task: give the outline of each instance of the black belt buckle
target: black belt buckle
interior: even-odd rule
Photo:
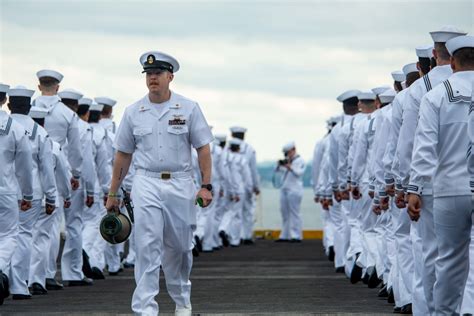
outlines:
[[[169,172],[162,172],[161,175],[161,179],[163,180],[167,180],[171,179],[171,173]]]

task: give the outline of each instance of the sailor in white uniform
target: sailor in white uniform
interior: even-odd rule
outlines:
[[[420,197],[425,189],[425,184],[432,184],[434,224],[438,249],[438,257],[436,261],[436,281],[433,295],[436,315],[454,315],[458,313],[462,300],[462,296],[469,272],[469,248],[473,213],[472,194],[469,184],[469,176],[466,155],[469,151],[470,144],[468,135],[468,116],[471,105],[474,80],[474,64],[472,58],[474,40],[473,36],[452,36],[446,43],[446,47],[452,56],[450,67],[455,73],[424,95],[419,106],[419,120],[415,136],[415,146],[411,163],[410,183],[408,187],[409,197],[408,210],[411,218],[416,221],[424,215],[424,205]],[[440,38],[434,38],[436,43],[442,42]]]
[[[25,128],[31,144],[33,160],[33,194],[32,209],[27,212],[20,211],[19,226],[18,243],[11,260],[10,279],[10,290],[13,299],[27,299],[31,297],[28,287],[30,285],[33,291],[40,290],[46,291],[43,284],[35,283],[27,283],[29,276],[30,262],[33,240],[33,235],[41,212],[45,212],[50,216],[56,208],[56,186],[53,166],[52,143],[45,129],[37,124],[28,116],[31,106],[31,97],[34,93],[34,90],[29,90],[22,86],[18,86],[9,90],[9,101],[8,106],[11,112],[12,119],[19,123]],[[45,203],[43,206],[43,197],[45,197]]]
[[[278,164],[277,170],[281,170],[284,172],[283,179],[283,183],[280,189],[280,209],[282,217],[282,228],[279,239],[284,240],[288,240],[292,242],[301,242],[303,238],[302,231],[302,222],[300,210],[303,193],[303,180],[302,180],[306,165],[305,162],[301,156],[297,154],[295,142],[289,142],[283,146],[282,150],[287,160],[285,164]]]
[[[28,135],[23,127],[4,111],[0,109],[0,160],[2,167],[0,171],[0,245],[0,288],[0,306],[9,295],[9,279],[7,275],[12,257],[18,244],[19,208],[19,204],[22,212],[30,210],[32,205],[33,195],[33,171],[32,150]],[[4,84],[0,84],[0,107],[6,103],[9,86]],[[18,201],[18,188],[22,194],[20,201]]]
[[[135,230],[136,248],[135,277],[137,286],[132,299],[132,310],[138,315],[157,315],[158,305],[154,298],[159,292],[160,265],[164,271],[168,292],[176,304],[176,315],[192,315],[190,298],[191,284],[189,280],[192,264],[192,238],[196,223],[196,215],[195,202],[200,203],[206,208],[212,200],[211,170],[212,165],[209,145],[214,138],[198,104],[169,90],[169,86],[180,66],[174,57],[153,50],[142,55],[139,60],[144,69],[149,93],[126,109],[115,139],[116,157],[115,155],[112,181],[108,196],[107,207],[108,211],[115,211],[120,207],[119,186],[126,175],[134,154],[134,162],[136,169],[132,191],[132,195],[135,207]],[[191,146],[197,149],[202,178],[202,187],[197,193],[191,177]]]

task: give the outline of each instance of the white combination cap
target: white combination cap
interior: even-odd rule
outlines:
[[[25,86],[19,85],[17,86],[8,90],[8,95],[11,97],[26,97],[31,98],[33,95],[35,91],[27,89]]]
[[[379,86],[381,87],[377,87],[370,90],[374,93],[374,94],[378,96],[380,94],[389,89],[391,88],[388,86]]]
[[[350,90],[346,91],[337,97],[337,99],[339,102],[343,102],[351,98],[355,97],[359,96],[357,95],[362,91],[356,90]]]
[[[61,99],[65,99],[80,100],[83,96],[84,95],[80,92],[76,90],[72,89],[65,89],[58,93],[58,94]]]
[[[387,104],[392,102],[395,97],[397,93],[394,89],[388,89],[379,95],[380,102],[383,104]]]
[[[370,91],[365,91],[367,92],[362,92],[357,96],[359,100],[370,100],[372,101],[376,99],[376,94]]]
[[[81,105],[86,105],[90,106],[92,104],[93,100],[89,98],[81,98],[80,100],[79,98],[78,104]]]
[[[97,111],[101,112],[102,111],[104,106],[102,105],[104,104],[100,104],[94,101],[92,101],[90,107],[89,106],[89,111]]]
[[[416,53],[417,57],[422,58],[432,58],[433,56],[433,45],[426,45],[424,46],[420,46],[415,48]]]
[[[447,41],[446,43],[446,47],[451,56],[458,50],[462,48],[474,48],[474,36],[458,36]]]
[[[34,106],[33,105],[30,109],[29,116],[32,118],[41,119],[46,117],[49,112],[48,110],[42,107]]]
[[[116,100],[106,97],[97,97],[93,99],[97,102],[97,103],[113,107],[117,102]]]
[[[398,71],[393,71],[391,74],[394,81],[398,82],[402,82],[406,80],[406,77],[403,71],[397,70]]]
[[[232,133],[246,133],[247,131],[248,130],[244,127],[238,126],[232,126],[234,127],[230,127],[231,134]]]
[[[215,139],[219,141],[219,142],[223,142],[226,141],[227,136],[224,134],[216,134],[215,136],[214,134]]]
[[[60,73],[54,70],[43,69],[43,70],[38,71],[36,74],[38,79],[45,77],[51,77],[61,82],[63,78],[63,75]]]
[[[458,37],[456,36],[466,35],[467,33],[454,26],[448,25],[441,27],[439,30],[430,32],[430,34],[434,42],[437,42],[444,43],[453,38]]]
[[[7,93],[9,90],[10,86],[5,84],[0,83],[0,93]]]
[[[237,138],[231,138],[229,142],[230,145],[239,145],[239,147],[242,143],[242,140],[241,140]]]
[[[409,75],[407,74],[414,72],[419,72],[419,71],[417,67],[417,63],[409,63],[403,67],[403,71],[405,75]]]
[[[173,57],[165,53],[157,51],[150,51],[141,55],[140,62],[143,67],[145,73],[147,70],[158,69],[169,71],[173,74],[179,70],[180,66],[177,60]]]
[[[285,153],[291,150],[291,149],[295,148],[295,143],[296,142],[293,141],[289,142],[282,147],[282,151]]]

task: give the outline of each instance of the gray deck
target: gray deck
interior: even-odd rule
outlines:
[[[321,240],[309,240],[299,244],[282,244],[269,241],[259,241],[253,246],[242,246],[238,248],[226,248],[218,252],[200,255],[195,261],[191,280],[193,284],[192,293],[193,310],[196,315],[215,314],[291,315],[334,314],[390,314],[393,308],[385,301],[377,298],[378,289],[369,289],[361,283],[352,286],[344,275],[334,273],[333,264],[327,260],[322,251]],[[29,301],[12,301],[10,297],[0,309],[0,315],[25,314],[45,315],[86,314],[106,315],[131,314],[130,305],[132,292],[134,288],[133,271],[129,268],[119,276],[96,282],[94,286],[66,288],[61,291],[50,291],[46,296],[35,296]],[[174,304],[166,292],[165,283],[161,280],[161,292],[157,297],[160,307],[161,313],[165,315],[174,312]]]

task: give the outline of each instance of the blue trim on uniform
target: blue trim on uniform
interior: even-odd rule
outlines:
[[[53,199],[46,198],[45,200],[46,204],[56,205],[55,204],[55,200],[56,202],[55,198]]]
[[[443,82],[443,83],[446,89],[448,97],[449,102],[453,103],[461,101],[467,102],[471,102],[471,97],[459,95],[458,97],[454,96],[453,90],[449,80],[447,80]]]
[[[5,129],[0,129],[0,136],[8,135],[11,128],[12,122],[13,121],[11,117],[9,117],[7,121],[7,123]]]
[[[33,199],[33,195],[24,195],[23,198],[25,201],[32,201]]]
[[[427,74],[423,76],[423,81],[424,79],[425,86],[427,90],[428,91],[432,90],[432,87],[428,74]]]
[[[391,185],[395,183],[395,179],[391,178],[385,178],[385,184],[387,185]]]
[[[33,141],[36,137],[38,129],[38,125],[39,126],[37,123],[35,123],[31,134],[29,138],[29,139]]]

